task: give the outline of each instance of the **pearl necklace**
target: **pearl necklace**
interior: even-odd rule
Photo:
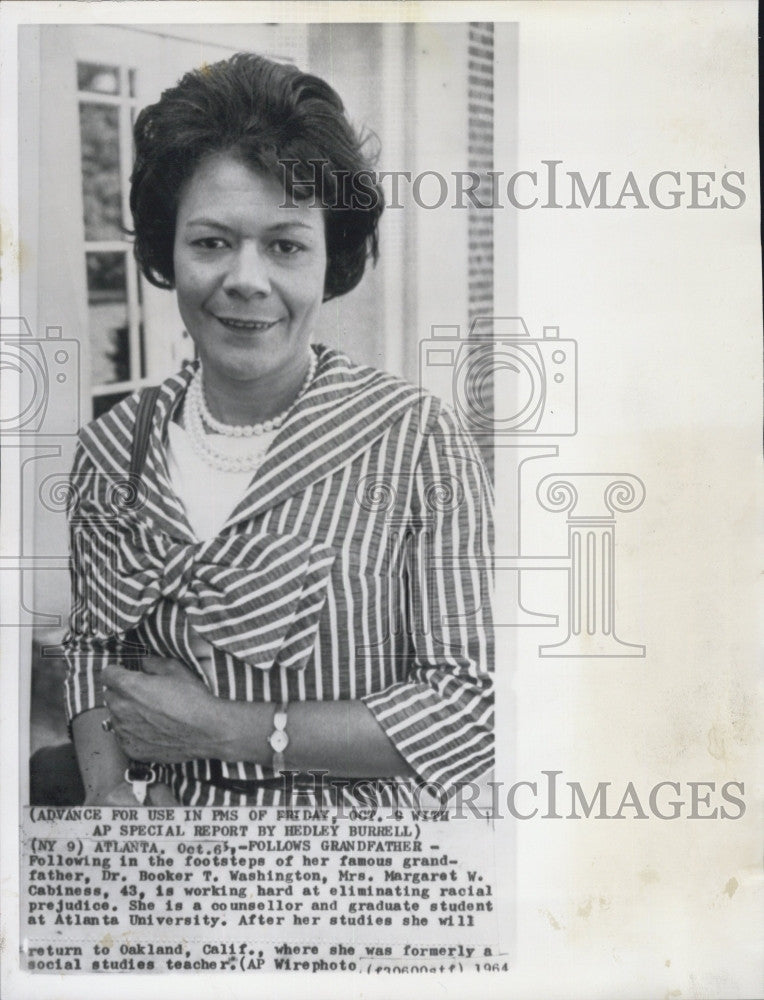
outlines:
[[[188,392],[193,391],[199,403],[199,408],[204,424],[216,433],[229,437],[245,437],[258,436],[276,429],[280,428],[289,413],[306,391],[313,380],[317,367],[317,355],[310,349],[310,358],[308,370],[295,398],[290,405],[279,414],[262,422],[251,425],[233,425],[224,423],[213,417],[207,405],[202,384],[201,365]]]
[[[263,463],[268,446],[255,452],[239,456],[233,456],[222,453],[211,444],[210,437],[205,430],[205,422],[209,426],[213,423],[225,429],[224,433],[226,437],[246,437],[271,433],[280,427],[293,407],[306,391],[315,374],[318,359],[311,349],[311,360],[308,374],[292,404],[274,419],[256,425],[248,426],[224,425],[215,420],[208,414],[211,422],[207,421],[202,386],[202,371],[200,365],[188,386],[184,411],[184,421],[191,446],[197,455],[213,468],[226,472],[254,472]]]

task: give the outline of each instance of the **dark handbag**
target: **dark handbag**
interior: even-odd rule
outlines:
[[[39,748],[30,758],[30,806],[72,806],[83,805],[85,792],[79,769],[73,744],[69,743]],[[150,386],[141,391],[136,417],[129,472],[131,479],[142,475],[149,443],[153,414],[160,389],[160,386]]]

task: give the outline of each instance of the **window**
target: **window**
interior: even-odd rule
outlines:
[[[142,306],[140,280],[126,231],[130,221],[128,195],[132,156],[132,125],[136,111],[135,70],[129,67],[79,61],[76,65],[79,109],[80,165],[82,187],[90,358],[90,382],[94,416],[98,416],[142,383],[146,376]]]

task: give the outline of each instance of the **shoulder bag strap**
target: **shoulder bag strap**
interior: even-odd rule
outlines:
[[[161,386],[150,386],[142,390],[138,406],[131,451],[130,476],[140,478],[142,474],[149,443],[154,410]]]

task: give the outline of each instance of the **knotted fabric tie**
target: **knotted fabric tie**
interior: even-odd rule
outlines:
[[[80,570],[76,577],[87,592],[75,594],[74,628],[100,639],[124,635],[144,618],[162,599],[173,601],[185,610],[192,626],[206,641],[263,671],[276,665],[293,668],[305,667],[313,648],[335,553],[332,548],[297,535],[269,533],[232,535],[198,543],[179,542],[151,524],[80,520],[73,534],[73,556]]]

